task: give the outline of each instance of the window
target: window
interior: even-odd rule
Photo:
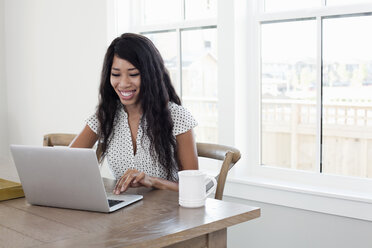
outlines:
[[[315,171],[316,167],[316,77],[316,19],[300,20],[293,21],[261,23],[261,123],[262,127],[261,140],[261,151],[262,157],[261,164],[266,165],[273,165],[281,167]]]
[[[372,88],[372,35],[367,31],[372,25],[372,1],[357,1],[365,3],[358,5],[346,5],[355,1],[314,1],[310,0],[296,1],[280,1],[266,0],[263,5],[259,6],[256,20],[259,49],[258,55],[260,90],[260,138],[259,136],[260,152],[259,164],[264,167],[306,171],[332,175],[352,176],[363,178],[372,178]]]
[[[183,103],[195,116],[200,123],[196,130],[198,136],[198,140],[207,142],[218,143],[217,106],[218,101],[217,90],[217,64],[218,60],[217,53],[217,32],[216,28],[196,28],[198,29],[184,30],[181,34],[181,47],[182,69],[182,95]]]
[[[133,6],[131,31],[143,34],[153,41],[160,52],[163,58],[177,92],[181,98],[183,105],[191,112],[198,122],[198,126],[195,129],[196,137],[198,142],[219,143],[218,130],[218,54],[217,29],[217,0],[143,0],[141,1],[126,1]]]
[[[346,16],[328,17],[323,19],[323,77],[322,122],[322,169],[323,173],[372,178],[372,79],[372,35],[365,31],[372,26],[372,13],[367,14]]]

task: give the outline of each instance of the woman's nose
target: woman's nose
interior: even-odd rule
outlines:
[[[119,85],[123,87],[127,87],[131,85],[130,81],[128,77],[122,77],[120,80]]]

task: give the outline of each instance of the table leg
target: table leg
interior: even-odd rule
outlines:
[[[225,228],[214,232],[203,235],[187,240],[171,245],[165,247],[167,248],[226,248],[227,246],[227,229]]]
[[[227,228],[225,228],[208,234],[208,238],[207,247],[210,248],[226,248],[227,246]]]

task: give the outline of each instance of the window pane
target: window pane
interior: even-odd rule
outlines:
[[[185,15],[186,19],[199,19],[216,18],[217,16],[217,0],[185,0]]]
[[[181,0],[143,0],[143,23],[152,25],[162,23],[166,23],[170,22],[179,21],[182,19],[181,10]]]
[[[368,3],[372,3],[372,0],[326,0],[326,5],[329,6],[339,5],[352,4]]]
[[[324,173],[364,177],[372,177],[372,45],[372,33],[367,31],[372,25],[372,16],[328,18],[323,21],[323,127],[322,165]]]
[[[261,24],[261,31],[262,38],[261,51],[261,164],[303,170],[315,170],[316,166],[316,66],[315,62],[316,52],[316,20],[302,20],[299,21]]]
[[[267,12],[282,11],[288,11],[292,10],[309,8],[314,7],[321,7],[321,0],[265,0],[265,11]]]
[[[218,143],[217,108],[217,48],[217,28],[211,28],[209,29],[201,29],[182,31],[181,35],[182,49],[182,95],[183,103],[194,115],[198,122],[198,126],[195,130],[198,141]]]
[[[178,78],[177,64],[178,60],[177,55],[177,36],[175,31],[169,31],[171,32],[153,33],[147,33],[143,34],[152,40],[152,41],[159,51],[164,61],[165,65],[168,70],[173,84],[178,94],[180,94],[180,84]]]

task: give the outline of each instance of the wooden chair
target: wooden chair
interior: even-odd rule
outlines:
[[[228,172],[234,165],[240,159],[241,155],[239,150],[233,147],[226,146],[215,144],[201,143],[197,143],[197,148],[198,156],[217,160],[222,161],[222,165],[219,173],[216,177],[217,182],[217,186],[215,195],[215,199],[222,200],[226,179]]]
[[[55,133],[54,133],[50,134],[44,135],[43,144],[43,146],[69,146],[73,140],[76,136],[76,134]],[[96,150],[96,153],[98,161],[99,161],[102,154],[101,148],[99,145]]]
[[[43,144],[43,146],[69,146],[69,145],[73,140],[76,136],[76,134],[75,134],[55,133],[54,134],[50,134],[44,135]]]
[[[241,155],[239,150],[233,147],[225,146],[216,144],[202,143],[197,143],[197,148],[198,156],[217,160],[222,161],[222,165],[219,173],[216,177],[217,182],[217,186],[215,195],[215,199],[222,200],[224,188],[228,171],[234,166],[236,162],[240,159]],[[76,136],[76,134],[68,134],[57,133],[53,134],[48,134],[44,136],[43,146],[68,146],[73,140]],[[98,160],[101,156],[101,150],[99,145],[96,152]]]

